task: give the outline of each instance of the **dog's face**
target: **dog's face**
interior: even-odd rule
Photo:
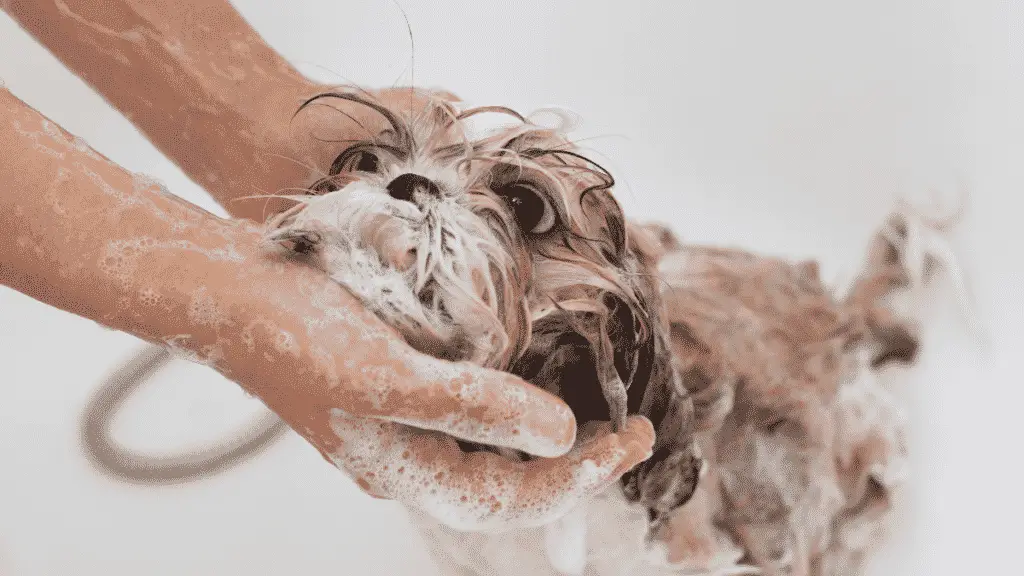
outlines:
[[[690,498],[700,465],[690,437],[691,405],[672,366],[656,277],[657,242],[627,222],[611,191],[614,183],[610,174],[578,152],[562,134],[530,123],[511,110],[495,108],[459,110],[453,98],[441,94],[405,89],[378,93],[343,91],[321,94],[306,105],[339,103],[364,109],[370,116],[358,118],[339,110],[339,121],[353,120],[366,138],[339,143],[336,159],[293,208],[273,219],[268,237],[328,272],[421,351],[446,359],[462,360],[509,371],[566,399],[584,430],[590,421],[624,422],[627,414],[642,413],[652,419],[659,433],[654,456],[624,479],[627,494],[649,506],[653,522]],[[476,138],[468,134],[467,119],[482,112],[509,114],[518,124]]]

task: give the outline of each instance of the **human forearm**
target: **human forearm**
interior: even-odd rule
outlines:
[[[245,302],[245,272],[258,276],[256,258],[260,233],[252,223],[219,219],[133,175],[83,145],[5,90],[0,92],[0,283],[61,309],[157,343],[170,343],[184,351],[211,361],[222,371],[237,372],[221,339],[223,323],[237,323],[253,304]],[[233,280],[238,284],[228,291],[222,287]],[[258,278],[265,284],[274,277]],[[263,314],[274,315],[270,307]]]
[[[575,430],[564,406],[552,408],[553,397],[514,378],[469,367],[437,362],[415,352],[344,289],[314,268],[273,256],[262,247],[260,228],[249,222],[220,219],[138,178],[83,145],[8,92],[0,89],[0,283],[51,305],[151,341],[172,345],[208,364],[257,395],[288,422],[320,438],[320,448],[338,440],[327,428],[330,408],[340,408],[354,416],[387,416],[428,427],[467,419],[482,422],[482,433],[463,428],[475,440],[513,446],[543,455],[561,453],[571,445]],[[491,381],[484,394],[464,399],[459,388],[478,379]],[[542,444],[508,431],[525,426],[535,431]]]
[[[273,192],[303,182],[310,174],[305,165],[322,165],[302,118],[294,125],[291,117],[303,100],[322,89],[301,75],[263,41],[226,0],[65,0],[61,1],[13,0],[3,3],[6,12],[73,71],[94,87],[109,103],[128,117],[156,146],[234,215],[262,219],[266,202],[231,202],[241,196]]]

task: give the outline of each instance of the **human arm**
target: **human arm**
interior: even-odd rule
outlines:
[[[123,114],[167,157],[233,215],[260,221],[281,204],[234,201],[245,195],[269,194],[304,181],[310,175],[304,165],[325,166],[333,159],[318,156],[331,153],[308,137],[319,119],[315,113],[291,117],[304,100],[324,88],[298,73],[285,59],[268,46],[227,0],[109,0],[102,2],[83,0],[9,0],[1,4],[8,15]]]
[[[611,483],[626,470],[648,456],[654,439],[648,422],[636,419],[621,434],[604,436],[566,455],[575,437],[575,422],[561,401],[506,374],[441,361],[416,353],[342,288],[319,271],[263,251],[260,227],[250,222],[218,218],[129,173],[91,149],[9,93],[0,88],[0,283],[51,305],[151,341],[165,344],[208,364],[255,395],[334,463],[350,473],[365,490],[436,513],[456,514],[447,521],[465,527],[536,523]],[[490,453],[462,454],[453,438],[515,448],[540,456],[561,456],[519,464]],[[476,481],[482,476],[502,480],[506,492]],[[479,501],[504,497],[502,506],[480,508]],[[437,434],[394,424],[393,419],[443,433]]]

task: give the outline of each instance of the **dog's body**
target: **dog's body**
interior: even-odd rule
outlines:
[[[694,432],[697,444],[710,464],[691,501],[672,511],[653,547],[644,536],[651,529],[643,506],[629,500],[615,487],[576,512],[586,529],[586,568],[575,573],[597,576],[770,573],[774,574],[842,575],[859,573],[868,552],[884,534],[892,494],[903,478],[906,456],[902,414],[878,374],[891,360],[911,361],[917,343],[903,323],[891,317],[878,299],[894,288],[905,287],[901,261],[886,238],[878,236],[866,272],[842,302],[824,290],[813,263],[793,263],[737,251],[680,245],[664,232],[665,250],[659,270],[662,275],[674,362],[695,404]],[[536,529],[499,534],[463,534],[416,514],[417,523],[449,575],[561,575],[550,562],[550,535]]]
[[[449,95],[410,90],[401,111],[383,105],[374,93],[343,90],[315,97],[307,105],[342,101],[362,106],[381,128],[342,112],[365,132],[365,139],[347,141],[329,170],[320,174],[293,208],[270,220],[267,240],[333,276],[420,350],[442,358],[508,370],[566,399],[578,419],[581,439],[600,421],[620,425],[628,414],[644,414],[658,431],[653,455],[604,494],[548,526],[487,534],[458,532],[413,509],[411,513],[445,569],[460,576],[746,573],[809,575],[853,574],[880,531],[905,458],[902,420],[887,391],[873,377],[888,362],[913,360],[917,342],[905,324],[886,311],[884,296],[909,284],[902,241],[909,241],[909,220],[895,218],[873,244],[864,273],[844,298],[836,298],[820,281],[814,263],[793,263],[739,251],[682,245],[668,229],[629,222],[611,195],[614,180],[555,129],[543,128],[502,107],[462,110]],[[512,115],[517,124],[471,138],[467,119],[484,111]]]

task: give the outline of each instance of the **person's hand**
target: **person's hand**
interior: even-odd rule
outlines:
[[[357,478],[360,486],[371,495],[396,499],[427,513],[451,527],[468,530],[495,529],[541,525],[557,519],[582,499],[597,494],[610,486],[624,473],[651,455],[654,433],[651,423],[641,416],[631,419],[619,434],[605,434],[560,458],[515,462],[488,452],[463,453],[450,435],[425,433],[387,422],[376,422],[346,416],[342,410],[334,409],[331,425],[340,442],[339,450],[328,456],[337,466]],[[550,446],[550,437],[538,442],[535,436],[522,444],[524,449]],[[477,437],[507,444],[509,439],[482,434]]]
[[[244,319],[271,319],[264,338],[281,333],[277,340],[296,352],[296,363],[284,358],[259,366],[259,377],[272,382],[293,382],[285,390],[265,383],[251,389],[367,493],[412,506],[455,528],[474,530],[540,525],[560,517],[580,500],[604,490],[628,470],[650,456],[655,436],[650,422],[638,416],[616,435],[604,427],[574,449],[577,424],[562,400],[511,375],[469,364],[442,361],[416,351],[339,286],[314,268],[263,254],[246,276],[227,285],[219,300],[245,302]],[[542,458],[520,463],[489,452],[463,453],[455,439],[519,450]]]
[[[582,498],[599,492],[651,453],[654,437],[650,423],[638,417],[617,434],[606,433],[572,451],[577,425],[563,401],[508,374],[443,361],[418,353],[339,285],[318,270],[267,251],[261,227],[248,221],[220,219],[123,170],[0,88],[0,146],[6,157],[0,168],[0,283],[54,306],[173,349],[210,366],[250,391],[368,492],[415,507],[454,527],[476,529],[536,525],[558,517]],[[490,453],[462,453],[454,438],[520,450],[546,459],[518,462]]]

